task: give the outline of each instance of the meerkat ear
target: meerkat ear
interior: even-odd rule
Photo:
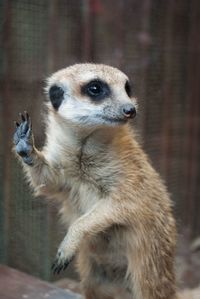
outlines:
[[[49,90],[49,97],[53,107],[54,107],[55,110],[59,110],[58,109],[62,102],[64,98],[64,89],[63,91],[62,87],[56,85],[52,85]]]

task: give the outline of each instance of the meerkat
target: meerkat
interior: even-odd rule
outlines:
[[[40,152],[34,145],[31,121],[28,113],[21,114],[21,122],[16,124],[16,131],[14,135],[14,149],[22,163],[25,174],[36,195],[43,195],[61,203],[60,213],[67,232],[58,250],[55,261],[52,267],[54,272],[58,273],[66,268],[72,259],[76,256],[76,264],[81,280],[84,295],[86,299],[109,299],[114,298],[114,290],[125,290],[121,298],[148,299],[176,299],[174,267],[174,258],[176,242],[176,231],[175,222],[172,212],[172,204],[165,186],[159,175],[152,166],[143,150],[136,140],[131,125],[136,114],[137,106],[128,77],[118,69],[109,66],[97,64],[77,64],[54,73],[47,81],[46,94],[47,92],[46,141],[43,148]]]

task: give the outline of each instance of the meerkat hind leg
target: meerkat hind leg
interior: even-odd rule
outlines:
[[[99,287],[100,286],[93,285],[93,287],[88,287],[84,288],[84,291],[85,299],[134,299],[133,295],[131,294],[129,294],[123,290],[116,287],[115,291],[114,288],[112,292],[112,293],[107,292],[107,286],[106,284]]]
[[[98,288],[99,287],[95,288],[95,285],[93,288],[89,287],[91,288],[86,288],[84,291],[84,295],[85,299],[115,299],[114,297],[107,294],[102,293],[100,289]]]
[[[88,266],[86,260],[84,262],[86,267],[82,268],[81,274],[82,278],[82,288],[86,299],[133,299],[133,297],[123,286],[121,279],[117,278],[119,273],[111,277],[109,272],[110,270],[112,273],[112,269],[108,270],[107,266],[98,264],[94,260],[88,259],[90,265]]]

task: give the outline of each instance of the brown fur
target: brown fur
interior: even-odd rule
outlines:
[[[59,247],[64,259],[77,255],[77,268],[80,275],[84,292],[87,299],[111,299],[117,288],[124,289],[123,298],[148,299],[175,299],[174,255],[176,239],[175,221],[172,215],[172,205],[165,187],[159,176],[152,167],[129,127],[129,123],[122,125],[110,126],[102,125],[93,130],[67,122],[59,111],[54,111],[48,103],[47,134],[47,141],[42,151],[38,151],[35,147],[32,153],[34,160],[34,166],[28,166],[23,163],[24,169],[31,185],[37,194],[43,194],[49,197],[57,199],[62,203],[61,214],[63,222],[68,227],[68,233]],[[90,106],[90,101],[86,98],[81,99],[80,90],[80,85],[89,78],[100,77],[110,85],[115,97],[109,100],[113,107],[126,100],[127,96],[124,92],[124,82],[128,79],[123,73],[116,69],[102,65],[85,64],[73,66],[55,73],[48,81],[48,89],[50,85],[60,82],[67,84],[70,95],[75,101],[79,99]],[[112,102],[116,100],[116,105]]]

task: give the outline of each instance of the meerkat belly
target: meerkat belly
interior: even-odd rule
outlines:
[[[84,251],[86,247],[93,268],[94,274],[101,275],[101,274],[109,281],[123,281],[126,275],[127,269],[127,264],[125,243],[123,240],[123,228],[114,225],[105,231],[100,233],[89,240],[85,240],[85,243],[83,247]]]

